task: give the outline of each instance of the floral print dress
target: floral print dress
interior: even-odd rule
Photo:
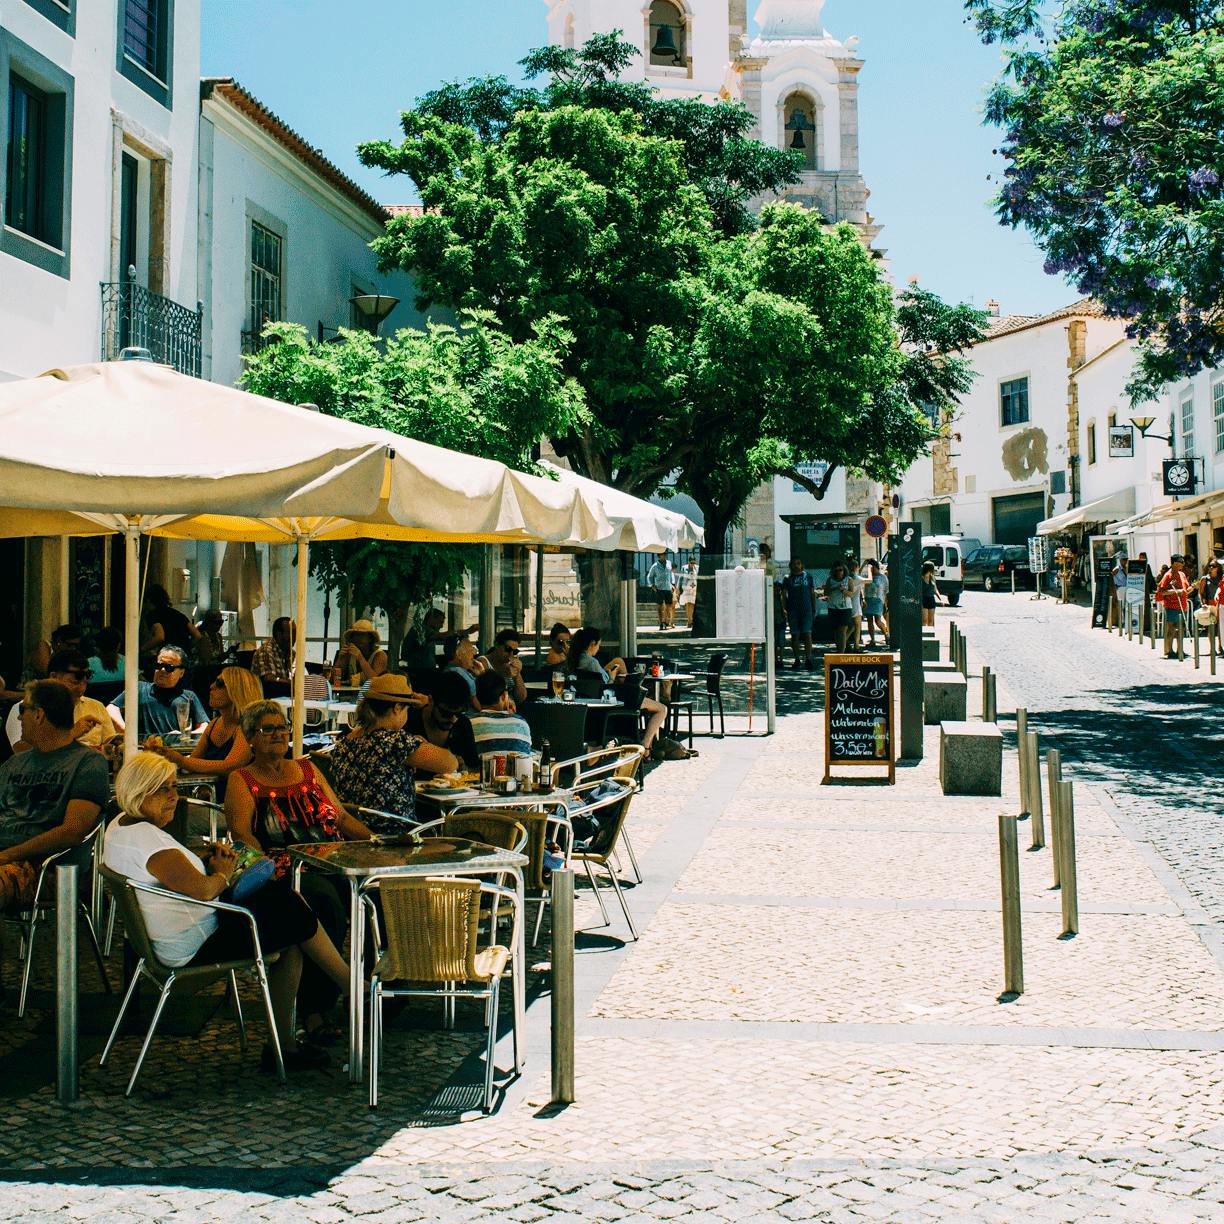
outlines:
[[[382,728],[347,737],[338,744],[328,756],[329,774],[335,790],[344,802],[391,813],[415,821],[414,771],[407,761],[423,743],[423,739],[406,731]],[[403,832],[403,823],[383,820],[363,814],[363,819],[374,832],[387,833]]]

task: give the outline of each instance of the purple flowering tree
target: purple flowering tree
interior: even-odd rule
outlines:
[[[1065,275],[1083,293],[1096,297],[1111,315],[1128,319],[1130,334],[1141,342],[1141,357],[1129,389],[1134,403],[1155,397],[1165,383],[1222,361],[1224,349],[1224,0],[966,0],[966,11],[985,42],[1002,44],[1006,67],[987,98],[986,119],[1006,132],[999,151],[1005,163],[995,208],[1003,224],[1027,228],[1047,255],[1046,272]]]

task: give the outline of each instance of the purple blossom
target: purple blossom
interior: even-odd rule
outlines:
[[[1116,112],[1109,112],[1103,117],[1102,122],[1103,125],[1110,128],[1119,128],[1124,122],[1124,116]]]
[[[1190,176],[1189,185],[1192,192],[1203,194],[1211,187],[1218,185],[1220,181],[1220,174],[1215,170],[1206,166],[1197,168]]]

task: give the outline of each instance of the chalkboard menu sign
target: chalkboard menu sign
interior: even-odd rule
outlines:
[[[1108,628],[1109,620],[1109,608],[1114,591],[1113,570],[1117,563],[1117,557],[1113,555],[1105,555],[1097,554],[1094,559],[1095,571],[1095,581],[1092,628]]]
[[[860,765],[887,766],[889,783],[895,783],[893,656],[878,654],[825,655],[825,718],[826,732],[824,781],[828,783],[833,765]]]

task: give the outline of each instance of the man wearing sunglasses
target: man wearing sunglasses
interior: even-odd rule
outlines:
[[[62,683],[72,694],[75,702],[74,713],[73,740],[86,746],[98,749],[115,734],[115,726],[102,703],[85,695],[91,673],[87,659],[79,650],[61,650],[52,655],[49,666],[49,679]],[[15,753],[26,752],[32,747],[22,736],[19,706],[14,706],[5,726]]]
[[[202,730],[207,723],[207,714],[197,695],[183,686],[187,667],[185,652],[177,646],[163,646],[158,653],[152,680],[138,682],[138,701],[139,735],[142,740],[151,735],[165,735],[188,729]],[[124,694],[120,693],[107,709],[118,731],[124,730]]]
[[[520,706],[526,700],[527,692],[522,676],[522,665],[520,659],[521,637],[518,631],[512,628],[507,628],[498,632],[493,645],[484,658],[489,668],[500,676],[506,681],[506,688],[513,702]]]
[[[433,745],[447,749],[463,762],[466,768],[476,770],[479,766],[472,726],[466,713],[470,708],[467,686],[462,677],[453,672],[442,672],[433,681],[433,692],[424,706],[409,705],[405,729],[411,734],[421,736]],[[418,777],[432,776],[418,767],[416,773]]]

